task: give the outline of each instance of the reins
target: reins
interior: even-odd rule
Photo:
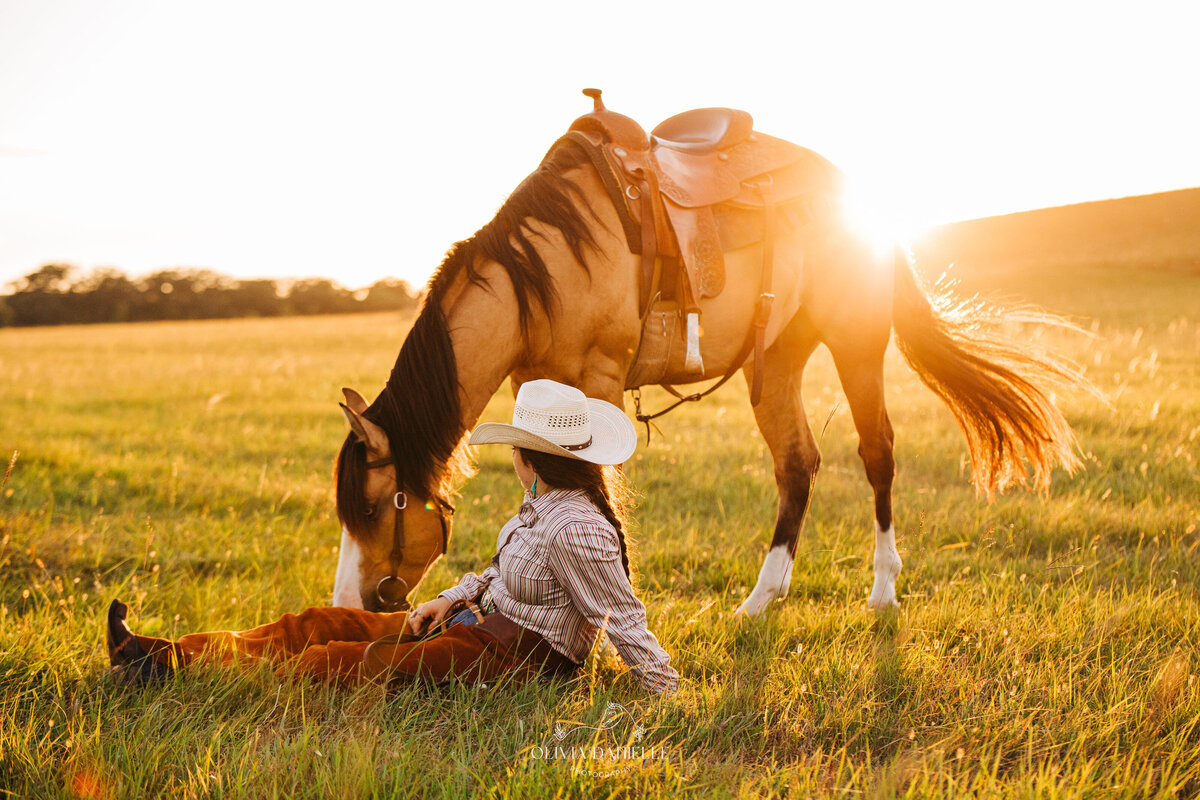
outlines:
[[[411,607],[406,598],[411,589],[405,580],[399,577],[400,566],[403,561],[403,552],[405,545],[404,512],[408,504],[407,494],[400,486],[399,471],[396,470],[397,491],[393,495],[392,502],[395,509],[392,549],[389,556],[392,573],[381,578],[376,587],[377,598],[383,611],[405,611]],[[440,555],[444,555],[448,548],[448,526],[445,511],[454,512],[453,506],[439,498],[435,498],[441,509],[438,514],[442,530],[442,547]],[[365,466],[367,470],[396,465],[391,456],[366,462]]]
[[[651,437],[651,421],[668,413],[685,403],[700,401],[721,387],[740,370],[753,351],[756,343],[755,331],[753,329],[747,341],[727,372],[716,383],[702,391],[684,395],[672,386],[667,384],[660,384],[660,387],[678,399],[667,407],[651,414],[643,413],[641,403],[641,386],[631,390],[636,420],[646,425],[647,445]]]

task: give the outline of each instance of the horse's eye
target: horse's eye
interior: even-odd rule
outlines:
[[[375,512],[375,506],[371,505],[367,506],[364,512],[364,516],[369,518],[374,516]]]

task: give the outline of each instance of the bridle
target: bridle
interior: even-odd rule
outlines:
[[[405,580],[399,577],[399,571],[403,558],[403,550],[405,545],[404,512],[408,504],[407,493],[400,487],[399,470],[395,469],[397,490],[391,499],[396,510],[393,531],[392,549],[389,558],[392,573],[380,579],[375,589],[381,610],[389,612],[410,610],[411,605],[407,600],[407,596],[411,589]],[[446,553],[448,546],[448,526],[447,514],[452,515],[455,507],[440,498],[433,498],[439,507],[438,515],[442,530],[442,546],[440,556]],[[366,470],[396,465],[392,457],[387,457],[366,462]]]

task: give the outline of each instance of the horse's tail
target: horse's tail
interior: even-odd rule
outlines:
[[[949,286],[940,282],[927,293],[918,282],[908,251],[897,247],[893,305],[894,328],[900,350],[922,381],[947,404],[964,432],[971,455],[973,484],[990,496],[997,490],[1029,483],[1021,452],[1033,468],[1032,485],[1040,490],[1048,487],[1053,466],[1060,465],[1070,473],[1082,465],[1076,454],[1075,434],[1047,392],[1047,386],[1092,387],[1075,368],[1050,354],[1038,352],[1000,334],[997,327],[1005,321],[1063,324],[1062,319],[1038,312],[1007,312],[989,306],[976,298],[966,302],[953,296]]]

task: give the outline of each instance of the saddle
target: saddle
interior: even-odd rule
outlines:
[[[771,291],[773,244],[780,225],[799,227],[812,215],[812,204],[838,182],[839,173],[829,162],[808,149],[754,130],[752,118],[747,112],[724,108],[694,109],[668,118],[647,134],[635,120],[605,108],[599,89],[584,89],[584,94],[594,99],[593,111],[577,119],[555,146],[568,142],[582,148],[595,166],[619,216],[630,251],[641,256],[640,295],[643,329],[639,348],[626,383],[629,389],[662,382],[679,321],[685,322],[685,370],[703,378],[704,368],[699,346],[699,299],[719,296],[726,283],[724,252],[762,242],[764,251],[759,302],[744,351],[712,392],[740,368],[753,352],[756,362],[751,398],[756,405],[761,394],[761,362],[764,334],[774,297]]]

